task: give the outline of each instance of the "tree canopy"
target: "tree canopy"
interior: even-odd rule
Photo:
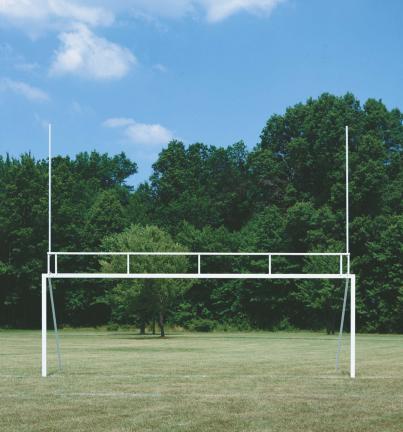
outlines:
[[[84,250],[112,248],[139,250],[177,247],[191,251],[289,251],[295,252],[318,251],[343,252],[345,246],[344,125],[350,125],[350,224],[351,270],[358,275],[357,294],[357,324],[362,331],[403,331],[403,204],[402,113],[397,109],[389,109],[379,100],[369,99],[362,105],[351,93],[340,97],[324,94],[316,99],[311,98],[269,118],[255,147],[249,150],[242,141],[226,147],[212,146],[201,143],[186,145],[178,140],[166,144],[155,161],[150,179],[135,188],[128,185],[128,178],[137,172],[137,165],[123,154],[112,156],[95,152],[78,154],[75,158],[57,156],[53,161],[53,216],[54,250]],[[47,242],[47,161],[34,159],[29,153],[17,158],[0,156],[0,325],[34,326],[39,324],[40,290],[40,274],[45,270]],[[272,281],[198,281],[186,289],[174,284],[166,318],[172,323],[184,325],[195,319],[207,319],[226,324],[264,328],[317,328],[332,327],[341,308],[343,285],[334,282]],[[56,298],[62,323],[76,325],[102,324],[111,321],[140,323],[142,305],[155,304],[147,296],[159,292],[163,285],[145,288],[140,284],[132,284],[132,296],[126,296],[128,287],[96,282],[59,281],[57,285]],[[236,269],[243,271],[266,268],[264,260],[220,259],[216,261],[205,259],[206,268]],[[278,269],[318,269],[338,265],[334,261],[317,259],[293,260],[279,259],[272,264]],[[94,270],[118,263],[93,260],[70,261],[66,259],[61,266],[83,266]]]

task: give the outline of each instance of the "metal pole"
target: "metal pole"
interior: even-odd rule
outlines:
[[[355,323],[355,298],[356,278],[354,274],[351,277],[351,291],[350,296],[351,304],[350,309],[351,307],[350,314],[350,377],[355,378],[356,371],[355,370],[355,354],[356,356],[355,347],[355,330],[356,332]]]
[[[338,346],[336,354],[336,370],[340,369],[339,368],[339,359],[341,348],[342,336],[344,325],[345,314],[347,299],[348,289],[349,279],[347,278],[346,277],[345,286],[342,312],[340,326],[338,340]]]
[[[60,371],[62,368],[61,353],[60,346],[60,342],[58,332],[56,317],[55,307],[53,295],[53,292],[51,280],[49,277],[48,282],[49,286],[49,290],[51,305],[53,319],[55,338],[56,342],[56,346],[58,361],[58,365]]]
[[[268,267],[269,273],[270,275],[272,272],[272,257],[270,253],[269,255],[268,263],[269,269]]]
[[[201,257],[199,253],[198,258],[198,274],[201,274]]]
[[[345,176],[346,188],[346,253],[349,253],[349,129],[347,125],[345,128],[345,160],[346,166],[345,170],[346,170]],[[349,274],[350,270],[348,267],[348,272]]]
[[[51,197],[52,185],[52,179],[51,175],[52,171],[52,165],[51,142],[51,124],[49,124],[48,127],[48,251],[51,252],[52,250],[51,226],[51,214],[52,208],[51,203],[52,195]]]
[[[41,323],[42,329],[41,327],[42,351],[41,349],[42,367],[41,371],[42,373],[42,377],[47,377],[47,314],[46,281],[46,274],[42,274],[42,281],[41,304]]]

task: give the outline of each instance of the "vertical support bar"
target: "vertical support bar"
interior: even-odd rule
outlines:
[[[349,129],[347,125],[345,128],[345,161],[346,165],[345,169],[346,171],[345,175],[346,191],[346,253],[349,253]]]
[[[198,255],[198,273],[200,276],[201,272],[201,257],[199,253]]]
[[[339,261],[339,273],[342,274],[343,272],[343,256],[344,255],[340,254]]]
[[[56,273],[57,275],[58,271],[58,257],[57,252],[54,256],[55,262],[55,264],[54,273]]]
[[[50,265],[51,257],[49,251],[47,254],[47,274],[51,273],[50,272]]]
[[[47,377],[47,296],[47,288],[46,286],[47,278],[46,274],[42,274],[42,289],[41,298],[42,302],[41,307],[41,336],[42,342],[41,346],[42,350],[41,352],[42,364],[41,372],[43,377]]]
[[[273,274],[272,273],[272,256],[273,255],[269,254],[268,259],[268,265],[269,275]]]
[[[347,257],[347,274],[350,274],[350,254],[348,254]]]
[[[343,301],[342,312],[340,326],[338,338],[338,345],[336,355],[336,370],[340,369],[339,368],[339,359],[341,350],[342,336],[344,325],[345,313],[347,302],[348,290],[349,282],[349,278],[346,278],[345,283],[345,287]]]
[[[52,196],[51,192],[52,192],[52,165],[51,142],[51,124],[49,124],[48,129],[48,251],[51,252],[52,250],[52,240],[51,233],[52,235],[51,225],[52,207],[51,202]]]
[[[58,332],[57,324],[55,307],[53,293],[52,283],[50,278],[48,278],[49,289],[49,293],[50,297],[52,314],[53,320],[54,330],[56,343],[56,347],[58,360],[58,364],[59,370],[62,370],[61,353],[60,346],[60,342]]]
[[[130,274],[130,255],[128,252],[127,257],[127,274]]]
[[[354,274],[350,278],[351,283],[350,300],[351,298],[350,313],[350,371],[350,377],[354,379],[356,374],[355,361],[356,350],[355,347],[356,337],[355,333],[356,329],[355,318],[356,300],[355,296],[356,292],[356,278]]]

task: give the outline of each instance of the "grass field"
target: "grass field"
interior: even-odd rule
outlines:
[[[49,347],[50,377],[40,378],[40,333],[35,331],[0,331],[0,432],[49,431],[159,431],[287,431],[374,431],[378,432],[403,431],[403,336],[387,335],[357,335],[357,379],[351,380],[348,375],[348,336],[344,339],[340,374],[333,369],[337,338],[318,333],[301,332],[289,333],[216,333],[208,334],[174,333],[163,339],[149,336],[141,337],[132,332],[102,332],[87,330],[63,331],[61,335],[64,369],[62,373],[57,372],[53,338],[49,332]]]

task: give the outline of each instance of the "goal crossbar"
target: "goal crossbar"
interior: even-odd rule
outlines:
[[[133,274],[137,277],[147,278],[149,274],[135,274],[131,272],[132,257],[156,257],[160,256],[169,257],[197,257],[197,273],[189,274],[172,274],[172,277],[178,278],[182,275],[182,278],[197,278],[202,275],[206,278],[207,274],[202,272],[202,257],[254,257],[267,258],[267,272],[260,273],[264,279],[271,275],[274,276],[280,274],[273,271],[273,257],[334,257],[338,259],[338,275],[342,277],[350,273],[350,253],[322,252],[309,252],[305,253],[299,252],[296,253],[284,252],[169,252],[165,251],[163,252],[48,252],[47,259],[47,273],[51,277],[62,274],[70,278],[70,275],[77,275],[80,273],[59,273],[59,257],[68,256],[81,257],[88,256],[111,257],[116,256],[125,257],[125,274],[129,275]],[[154,278],[158,278],[165,277],[166,273],[154,273]],[[250,274],[238,274],[239,278],[243,278]],[[220,278],[216,273],[208,278]],[[298,277],[304,276],[301,273]],[[231,273],[230,276],[236,276]],[[103,276],[97,276],[98,279]],[[332,279],[333,277],[327,277]]]

